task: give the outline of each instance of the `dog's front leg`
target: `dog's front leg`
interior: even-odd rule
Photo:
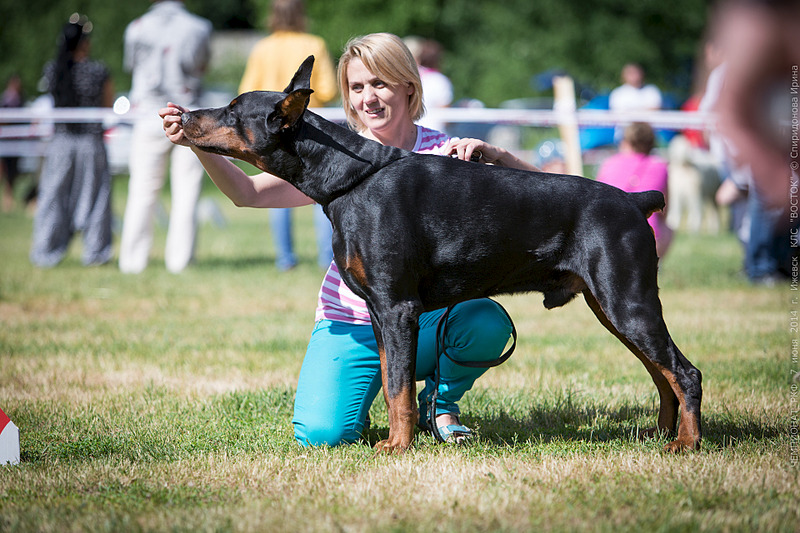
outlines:
[[[384,396],[388,408],[389,422],[389,438],[376,443],[375,449],[379,453],[395,453],[404,451],[410,446],[413,439],[415,426],[418,420],[418,409],[416,403],[416,391],[415,370],[418,334],[418,318],[421,311],[418,305],[407,303],[392,307],[378,317],[373,314],[373,326],[377,341],[381,363],[381,371]]]

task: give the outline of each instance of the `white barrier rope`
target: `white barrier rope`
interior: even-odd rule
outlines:
[[[578,110],[574,113],[550,110],[482,108],[459,108],[453,107],[429,109],[426,116],[439,121],[455,123],[469,122],[507,124],[547,127],[574,121],[580,126],[603,127],[611,127],[628,124],[635,121],[646,122],[659,129],[673,129],[712,128],[714,123],[714,115],[709,113],[661,110],[641,112],[615,112],[603,110]],[[107,108],[59,108],[47,109],[21,108],[1,108],[0,113],[0,124],[19,124],[43,122],[61,122],[84,123],[101,122],[105,124],[132,123],[138,118],[138,114],[132,111],[124,114],[118,114]],[[341,122],[345,120],[344,112],[340,107],[311,108],[311,110],[327,119]]]
[[[572,112],[548,110],[483,108],[453,108],[432,108],[425,116],[444,123],[480,123],[537,127],[553,127],[565,124],[576,124],[580,127],[597,127],[601,128],[623,126],[635,121],[648,122],[653,128],[671,130],[697,129],[712,130],[715,124],[715,115],[708,113],[676,111],[614,112],[603,110],[579,110]],[[0,156],[11,155],[31,151],[18,143],[33,142],[48,138],[51,134],[55,123],[103,123],[107,129],[123,124],[131,124],[140,117],[134,110],[120,115],[109,108],[24,108],[0,108]],[[329,120],[343,123],[345,119],[344,111],[339,107],[311,108],[316,113]]]

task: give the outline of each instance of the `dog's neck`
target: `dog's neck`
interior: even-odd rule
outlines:
[[[326,205],[354,188],[382,167],[407,155],[406,151],[367,139],[357,133],[329,121],[307,110],[304,114],[299,130],[291,148],[294,153],[289,158],[292,164],[279,176],[290,182],[302,192],[321,205]]]

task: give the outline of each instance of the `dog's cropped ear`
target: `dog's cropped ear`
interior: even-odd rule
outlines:
[[[284,91],[286,93],[290,93],[295,90],[300,89],[310,89],[310,81],[314,60],[314,56],[310,55],[301,65]]]
[[[313,92],[313,90],[305,88],[294,90],[291,92],[282,100],[277,104],[273,112],[268,115],[266,125],[269,132],[274,133],[291,128],[300,119],[308,105],[310,96]]]

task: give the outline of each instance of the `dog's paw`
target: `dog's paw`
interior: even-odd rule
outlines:
[[[399,444],[394,444],[390,442],[390,439],[386,439],[378,442],[374,447],[375,455],[396,455],[403,454],[407,450],[409,446],[403,446]]]
[[[665,452],[676,453],[681,453],[687,451],[694,451],[700,449],[700,440],[684,439],[679,438],[667,444],[664,448]]]

